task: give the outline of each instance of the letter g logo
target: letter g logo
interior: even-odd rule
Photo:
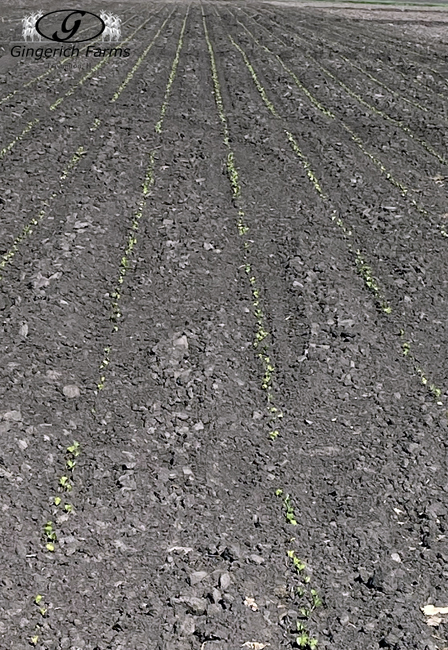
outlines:
[[[51,12],[42,16],[36,23],[36,31],[47,40],[65,43],[79,43],[95,39],[105,30],[105,22],[98,16],[88,11],[76,10],[60,10]],[[74,37],[78,34],[78,38]]]

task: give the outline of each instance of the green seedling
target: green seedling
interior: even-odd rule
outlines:
[[[73,506],[70,504],[65,504],[64,509],[67,512],[72,512],[73,510]]]
[[[30,642],[31,645],[36,646],[39,640],[39,636],[38,635],[34,635],[36,636],[31,637]]]
[[[359,250],[358,249],[356,256],[356,264],[358,268],[359,273],[364,280],[367,287],[378,297],[379,292],[379,288],[377,283],[373,275],[372,269],[370,267],[364,260]]]
[[[287,494],[283,500],[283,504],[286,511],[285,515],[288,522],[293,525],[297,525],[297,523],[293,507],[290,500],[290,496]],[[276,493],[277,496],[283,496],[283,490],[277,490]]]
[[[298,647],[303,648],[307,650],[314,650],[318,647],[318,643],[317,639],[310,637],[307,632],[303,632],[300,636],[296,638],[296,643]]]
[[[46,549],[52,553],[55,549],[54,543],[57,539],[56,533],[55,532],[53,528],[53,523],[49,520],[46,525],[44,527],[44,531],[47,541],[46,545]]]
[[[43,596],[39,594],[35,597],[34,601],[37,605],[42,601],[43,597]]]
[[[55,496],[57,497],[54,497],[54,504],[57,506],[59,506],[61,502],[61,498],[59,496]]]
[[[72,446],[68,447],[67,448],[67,452],[71,453],[72,455],[76,457],[79,455],[80,451],[80,446],[78,442],[76,441],[74,441]]]
[[[256,334],[256,339],[253,344],[255,348],[270,334],[261,326],[260,326]]]
[[[310,592],[312,600],[312,608],[313,610],[321,606],[322,605],[322,601],[319,596],[316,590],[311,588]]]
[[[430,385],[430,390],[434,395],[437,399],[438,398],[441,396],[441,389],[438,388],[433,384]]]
[[[294,568],[299,573],[300,573],[305,570],[306,566],[306,564],[301,560],[297,557],[294,550],[288,550],[287,555],[288,553],[288,557],[292,559]]]
[[[67,491],[71,491],[72,490],[72,486],[67,476],[62,476],[59,481],[59,483],[62,488]]]
[[[377,299],[383,312],[389,314],[392,312],[392,308],[388,305],[387,301],[382,298],[380,289],[376,280],[373,275],[373,272],[371,268],[365,261],[361,254],[359,248],[356,253],[356,257],[355,262],[359,273],[365,284]]]
[[[46,525],[44,527],[44,532],[49,540],[54,541],[56,540],[56,534],[54,531],[53,527],[53,523],[49,520]]]

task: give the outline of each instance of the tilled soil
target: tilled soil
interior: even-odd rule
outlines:
[[[52,650],[205,650],[283,648],[441,650],[448,645],[444,615],[428,620],[424,605],[447,606],[447,364],[447,276],[446,46],[401,31],[400,25],[366,22],[319,9],[248,4],[116,4],[108,8],[121,16],[131,56],[66,62],[11,58],[8,43],[19,40],[22,8],[3,9],[0,85],[2,183],[0,196],[1,444],[0,462],[2,546],[0,648]],[[101,11],[93,1],[85,9]]]

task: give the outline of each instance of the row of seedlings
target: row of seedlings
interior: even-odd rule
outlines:
[[[23,228],[13,241],[10,247],[0,258],[0,272],[12,261],[23,241],[32,234],[34,230],[45,217],[48,213],[52,203],[58,195],[58,191],[53,191],[48,198],[44,200],[41,208],[37,216],[32,218]],[[112,104],[116,102],[123,92],[157,40],[174,11],[174,8],[161,25],[151,41],[137,60],[133,67],[112,97],[109,103]],[[82,144],[73,154],[69,162],[60,177],[60,190],[65,181],[75,168],[84,155],[85,157],[89,151]],[[92,133],[98,130],[101,124],[104,129],[107,125],[104,119],[95,118],[90,127],[89,131]]]
[[[69,97],[73,95],[76,91],[79,88],[103,66],[109,62],[110,57],[102,58],[102,60],[94,66],[77,82],[68,90],[54,102],[50,105],[49,110],[54,111]],[[22,131],[21,133],[14,137],[12,141],[0,150],[0,160],[5,157],[6,154],[10,153],[17,143],[23,140],[25,136],[31,132],[37,124],[38,124],[42,121],[38,118],[33,119],[35,120],[30,121]],[[123,45],[132,39],[134,35],[138,32],[151,20],[152,16],[148,18],[125,39],[120,43]]]
[[[292,568],[304,583],[298,587],[298,593],[305,599],[305,603],[300,608],[301,618],[297,622],[297,630],[296,645],[305,648],[316,648],[318,644],[318,639],[310,635],[308,631],[307,622],[312,613],[322,602],[316,590],[309,588],[310,576],[305,570],[306,565],[293,549],[288,549],[288,555],[292,564]],[[374,293],[380,306],[385,313],[389,314],[392,310],[384,298],[369,266],[365,261],[359,250],[356,253],[355,261],[359,272],[363,278],[367,287]],[[274,116],[279,117],[260,82],[247,56],[239,46],[230,38],[231,42],[238,48],[250,70],[256,86],[265,103]],[[286,521],[293,526],[298,525],[297,519],[289,494],[284,495],[283,490],[279,489],[276,492],[277,496],[282,498]],[[323,200],[327,201],[318,181],[308,166],[307,173],[317,192]],[[424,386],[428,385],[429,381],[420,367],[416,365],[416,370]],[[429,388],[433,396],[439,400],[442,391],[430,383]],[[339,225],[343,227],[345,235],[351,236],[340,222]],[[289,139],[292,145],[296,144],[295,140]],[[295,152],[300,154],[301,159],[303,155],[299,150]],[[441,401],[436,401],[438,405],[443,405]],[[409,355],[409,347],[406,354]],[[295,540],[291,538],[291,543]]]
[[[310,164],[296,140],[284,123],[283,119],[275,108],[258,78],[255,70],[243,48],[235,42],[231,35],[227,35],[230,41],[241,55],[256,87],[266,107],[274,118],[282,121],[282,127],[288,141],[294,153],[299,159],[320,199],[331,208],[331,201],[322,189],[321,183],[312,169]],[[343,231],[347,241],[349,249],[353,256],[355,265],[367,288],[374,295],[376,304],[381,311],[389,316],[392,312],[392,308],[374,276],[373,270],[358,247],[354,245],[354,232],[346,227],[342,219],[336,216],[336,210],[332,209],[333,214],[332,219]],[[423,384],[427,387],[439,406],[444,405],[440,398],[443,391],[432,382],[421,368],[418,374]],[[412,360],[414,367],[417,362],[409,352],[407,357]],[[402,325],[399,330],[406,331]]]
[[[137,237],[141,220],[143,216],[146,203],[150,195],[154,180],[155,149],[148,154],[148,163],[142,185],[142,190],[126,241],[122,257],[120,261],[118,277],[113,290],[110,294],[111,300],[109,318],[112,324],[111,339],[103,350],[102,360],[99,367],[99,379],[97,383],[95,393],[97,397],[99,393],[104,387],[106,379],[106,370],[111,358],[112,342],[113,335],[118,332],[121,315],[120,303],[125,279],[132,262],[133,252],[138,242]],[[63,495],[71,493],[74,486],[73,471],[82,448],[79,441],[74,441],[72,445],[66,449],[66,453],[64,473],[57,481],[57,494],[50,499],[53,506],[53,519],[55,519],[62,508],[66,514],[74,512],[72,503],[68,503]],[[54,552],[58,539],[58,532],[55,528],[53,520],[48,520],[43,527],[43,532],[42,536],[46,551],[50,554]],[[166,89],[170,89],[175,77],[188,14],[187,10],[182,26],[175,58],[172,65]],[[34,598],[34,603],[39,609],[39,617],[48,617],[48,609],[45,604],[45,597],[41,594],[37,594]],[[40,639],[41,624],[37,622],[30,640],[30,644],[36,646]],[[163,122],[162,111],[166,111],[170,95],[165,91],[165,96],[160,115],[162,122],[158,121],[157,125]],[[97,409],[93,408],[91,412],[95,413]]]
[[[243,244],[244,268],[249,279],[253,309],[256,326],[253,345],[262,366],[263,376],[261,387],[265,393],[269,418],[269,438],[274,441],[279,436],[283,414],[275,404],[275,394],[273,384],[275,369],[269,342],[270,336],[266,324],[266,317],[261,304],[261,291],[251,261],[251,242],[247,236],[249,229],[246,223],[244,206],[241,194],[240,176],[235,160],[235,155],[231,145],[230,130],[224,106],[214,50],[207,27],[206,19],[203,11],[203,27],[209,55],[215,101],[223,132],[223,138],[227,153],[226,168],[233,200],[237,213],[237,228]],[[294,549],[289,547],[286,554],[291,568],[298,582],[294,596],[299,607],[300,615],[295,624],[295,644],[306,650],[317,649],[317,639],[309,631],[313,611],[323,603],[315,590],[310,587],[310,577],[306,571],[306,564],[299,557]],[[293,523],[294,517],[291,513],[291,503],[288,495],[283,501],[289,508],[286,513],[286,522]],[[275,493],[278,497],[283,495],[283,490],[277,489]],[[289,540],[289,545],[293,545],[294,538]]]
[[[71,60],[71,57],[66,57],[59,60],[55,65],[48,68],[42,73],[34,77],[20,86],[19,88],[13,90],[0,99],[0,106],[4,104],[17,95],[42,80],[46,78],[59,67]],[[87,48],[93,44],[102,42],[100,38],[90,42],[86,45],[80,48],[79,49],[79,53],[84,52]],[[88,27],[78,31],[79,36],[91,28]],[[123,23],[123,26],[135,18],[135,15]]]
[[[134,247],[137,243],[137,235],[139,228],[139,224],[143,214],[144,207],[154,181],[154,167],[156,156],[156,151],[154,148],[149,155],[149,161],[143,186],[142,193],[137,212],[134,217],[128,237],[126,248],[120,262],[120,269],[117,283],[111,294],[111,313],[110,318],[113,324],[113,332],[118,331],[118,324],[122,315],[120,305],[121,293],[121,289],[130,264],[130,257]],[[183,44],[183,38],[188,15],[189,8],[182,24],[182,25],[175,56],[171,68],[164,95],[164,99],[160,110],[159,119],[154,127],[157,134],[160,133],[169,100],[172,85],[176,76],[180,54]],[[98,391],[103,390],[106,379],[105,370],[110,363],[112,346],[109,344],[104,347],[103,354],[103,358],[100,365],[101,376],[97,386]]]
[[[410,188],[405,185],[402,181],[398,180],[390,170],[370,151],[366,147],[363,141],[341,117],[337,117],[333,112],[323,106],[300,81],[295,72],[290,69],[280,56],[272,51],[265,45],[259,42],[256,38],[244,24],[237,20],[237,21],[254,41],[267,52],[276,58],[285,71],[289,74],[297,87],[303,92],[319,111],[328,118],[337,120],[342,127],[349,135],[351,139],[379,170],[384,177],[396,188],[400,191],[401,195],[410,201],[411,205],[421,214],[426,217],[429,215],[429,211],[415,200],[409,196]],[[330,78],[358,101],[374,112],[384,117],[383,112],[367,103],[363,98],[353,91],[314,58],[303,54],[304,58],[310,60],[314,63]],[[448,237],[448,233],[442,222],[439,226],[440,233],[444,237]],[[287,44],[278,37],[274,38],[283,46],[288,48]],[[268,32],[272,38],[272,33]]]

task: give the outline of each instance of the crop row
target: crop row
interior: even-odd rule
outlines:
[[[246,214],[241,189],[240,175],[231,144],[229,125],[225,110],[215,55],[207,26],[205,15],[203,10],[203,26],[209,54],[214,96],[223,132],[223,139],[227,152],[227,173],[233,200],[237,213],[237,228],[243,244],[243,266],[248,277],[252,299],[253,313],[256,325],[253,346],[262,365],[263,375],[261,386],[266,396],[269,419],[269,437],[273,442],[279,437],[283,414],[276,404],[273,382],[275,371],[275,366],[270,343],[270,335],[266,323],[266,316],[261,303],[262,290],[255,273],[251,250],[251,241],[248,237],[249,229],[245,221]],[[294,595],[299,608],[300,616],[296,622],[297,635],[295,641],[298,646],[307,650],[312,650],[317,647],[318,640],[309,632],[309,624],[313,611],[322,604],[315,588],[310,587],[310,578],[306,571],[306,564],[297,555],[294,549],[288,548],[287,555],[293,572],[299,576],[301,582]],[[288,495],[282,500],[286,511],[286,522],[295,524],[293,507]],[[275,495],[279,496],[283,494],[282,488],[277,490]]]
[[[366,285],[375,296],[380,306],[385,313],[390,314],[392,310],[384,296],[384,292],[380,288],[369,265],[365,260],[358,249],[356,253],[355,262],[358,270]],[[336,116],[323,106],[299,80],[296,75],[284,62],[279,56],[260,43],[247,28],[243,23],[237,21],[253,39],[266,51],[275,56],[282,66],[290,75],[295,83],[304,93],[316,108],[329,118],[334,120]],[[337,120],[349,134],[364,154],[376,164],[387,179],[401,191],[402,196],[407,197],[408,189],[404,184],[394,178],[371,152],[367,151],[363,142],[343,120]],[[423,385],[425,385],[436,400],[438,405],[442,405],[440,399],[442,392],[440,388],[430,381],[410,350],[409,342],[404,349],[404,355],[412,360],[413,366]],[[252,65],[250,70],[256,86],[264,102],[273,115],[279,117],[273,108],[272,102],[267,99],[267,95],[256,77]],[[413,199],[410,199],[411,204],[417,209],[420,214],[426,216],[430,213]],[[313,185],[321,197],[325,200],[328,199],[322,192],[319,184],[312,177]],[[341,226],[348,237],[352,235],[351,231],[346,228],[344,223],[339,219],[335,221]],[[244,58],[246,65],[250,64],[244,52],[237,46]],[[448,237],[447,233],[443,225],[440,228],[443,236]],[[400,328],[401,336],[406,338],[404,329]],[[300,150],[298,152],[300,159],[302,155]],[[309,168],[307,167],[307,173],[309,176]],[[285,44],[278,39],[281,44]]]
[[[386,32],[377,26],[375,30],[375,36],[373,36],[370,30],[366,30],[358,21],[356,24],[356,37],[361,39],[367,51],[371,51],[378,60],[381,55],[388,61],[388,65],[393,67],[395,71],[401,74],[400,66],[416,67],[420,70],[427,71],[429,77],[434,75],[440,78],[440,83],[446,87],[447,83],[443,74],[424,61],[425,55],[421,56],[407,43],[400,43],[399,34],[392,35]],[[338,35],[345,43],[352,44],[355,42],[353,31],[345,27],[333,23],[331,29],[330,40],[332,35]],[[301,22],[301,28],[307,29],[313,34],[320,33],[324,33],[327,40],[328,27],[323,20],[319,20],[318,27],[316,25],[308,26],[307,23],[309,16],[307,15],[305,20]],[[432,90],[429,86],[417,78],[413,78],[413,81],[427,90]],[[390,57],[386,47],[391,48],[396,56]],[[404,76],[409,82],[409,72]],[[402,58],[399,58],[400,53]]]
[[[248,55],[240,45],[229,34],[229,41],[239,53],[266,108],[275,120],[280,120],[284,132],[291,147],[301,163],[314,189],[322,201],[331,206],[331,202],[327,197],[323,190],[319,179],[304,155],[296,139],[294,139],[269,94],[262,84],[255,68]],[[367,288],[375,295],[378,305],[385,314],[391,314],[392,310],[369,265],[360,251],[352,243],[352,232],[347,229],[342,222],[335,221],[343,230],[354,258],[355,265]],[[404,342],[402,348],[403,356],[411,359],[414,370],[421,382],[429,391],[439,406],[444,406],[441,400],[442,390],[432,383],[411,352],[411,346],[409,342]],[[299,635],[296,639],[296,644],[300,647],[311,648],[317,646],[317,640],[309,634],[306,626],[299,619],[297,627]],[[215,86],[215,97],[219,112],[224,111],[218,76],[217,67],[213,57],[213,50],[206,30],[209,49],[212,59],[211,67]],[[320,600],[316,590],[305,591],[306,604],[301,605],[300,612],[306,616],[310,616]],[[285,495],[280,488],[276,494],[282,498],[287,522],[293,525],[298,525],[290,495]],[[234,152],[230,149],[232,165],[229,171],[229,177],[232,188],[237,187],[237,192],[233,191],[234,196],[240,197],[241,191],[241,185]],[[305,564],[293,550],[289,548],[288,555],[292,562],[293,568],[300,573],[304,568]],[[220,117],[225,127],[226,144],[230,147],[229,131],[226,119]],[[405,331],[401,329],[402,338],[406,341]],[[250,253],[249,244],[245,249],[245,254]],[[308,584],[306,579],[310,576],[304,575],[304,585]],[[254,285],[258,286],[253,272]],[[241,205],[238,201],[237,208]]]
[[[0,106],[4,104],[17,95],[23,92],[35,84],[45,79],[60,66],[70,61],[70,56],[65,58],[61,59],[53,66],[48,67],[45,71],[20,85],[20,87],[13,90],[0,99]],[[98,39],[78,49],[80,53],[86,50],[93,43],[100,43],[102,39]],[[123,26],[129,23],[136,16],[133,16],[122,24]],[[90,28],[86,28],[79,31],[79,36]]]
[[[261,83],[254,67],[250,61],[248,56],[241,46],[236,43],[232,36],[228,35],[229,40],[240,54],[259,94],[268,111],[276,120],[280,121],[287,140],[296,156],[299,160],[320,199],[331,208],[333,215],[333,220],[344,232],[349,248],[353,257],[355,266],[369,291],[375,296],[376,302],[381,311],[388,315],[392,313],[390,302],[375,277],[370,265],[365,259],[355,242],[355,238],[352,229],[348,229],[342,220],[336,217],[336,211],[332,205],[331,201],[322,189],[322,184],[313,170],[297,141],[288,129],[286,122],[280,115]],[[424,385],[429,389],[432,396],[436,398],[438,405],[444,405],[440,400],[442,392],[433,381],[428,379],[426,372],[419,367],[417,373]],[[405,327],[401,323],[400,330],[405,332]],[[412,358],[415,367],[416,361]]]
[[[415,199],[409,197],[410,188],[402,181],[396,178],[394,174],[368,149],[360,136],[345,122],[341,116],[337,116],[312,95],[310,91],[300,81],[296,74],[285,63],[280,56],[273,52],[265,45],[260,43],[244,24],[236,20],[257,44],[270,54],[275,57],[282,67],[291,77],[296,85],[322,114],[328,118],[336,120],[349,135],[351,139],[359,148],[380,171],[385,178],[395,187],[399,189],[403,197],[407,198],[415,209],[424,216],[428,216],[429,212],[425,207],[420,205]],[[373,113],[379,115],[387,120],[392,120],[394,124],[400,128],[410,137],[415,139],[414,135],[406,125],[399,123],[382,111],[373,106],[350,88],[317,60],[312,56],[303,54],[304,58],[316,65],[323,73],[357,101],[368,108]],[[443,237],[448,237],[448,233],[443,223],[439,225],[440,232]],[[281,38],[275,37],[276,41],[284,47],[289,47]],[[423,140],[419,143],[429,151],[433,149],[429,143],[422,144]],[[273,37],[273,33],[263,27],[262,28]],[[437,152],[430,151],[437,156]],[[440,161],[445,164],[446,160]]]
[[[117,280],[110,294],[111,299],[109,319],[112,325],[112,335],[118,332],[121,315],[120,305],[125,279],[132,262],[141,220],[144,214],[146,204],[151,192],[151,188],[154,183],[154,165],[156,152],[154,148],[148,155],[148,162],[136,211],[132,220],[120,260]],[[52,518],[44,524],[42,537],[45,549],[50,554],[54,553],[60,533],[55,527],[53,519],[57,518],[61,507],[67,514],[75,512],[72,503],[67,503],[62,495],[73,492],[74,484],[73,471],[82,449],[80,441],[75,441],[68,449],[67,447],[64,474],[57,479],[57,494],[50,499],[53,504]],[[187,10],[182,26],[175,58],[172,64],[170,74],[166,86],[164,99],[157,122],[159,134],[163,123],[163,118],[168,105],[170,90],[175,78],[188,14]],[[98,392],[103,389],[106,381],[106,372],[111,358],[112,342],[112,337],[103,350],[103,356],[99,369],[100,376],[96,387]],[[34,598],[34,602],[39,608],[39,614],[43,617],[48,616],[48,611],[45,605],[45,598],[41,593]],[[39,642],[41,625],[37,623],[29,642],[35,646]],[[161,27],[152,42],[153,43],[162,29]],[[97,412],[94,406],[92,413]],[[122,86],[120,93],[126,87]],[[146,48],[146,55],[150,48]],[[139,64],[143,61],[142,57]]]
[[[103,66],[107,64],[110,60],[110,58],[103,58],[99,63],[94,66],[86,73],[70,88],[54,102],[50,105],[49,110],[54,111],[59,108],[66,99],[71,96]],[[35,120],[30,121],[20,134],[16,135],[11,142],[3,147],[0,151],[0,160],[8,153],[10,153],[17,143],[22,141],[26,135],[27,135],[42,121],[38,118],[33,119]],[[142,23],[125,39],[121,42],[124,44],[133,38],[151,19],[151,16]]]
[[[46,216],[55,198],[59,196],[58,191],[53,191],[43,202],[42,206],[38,214],[30,220],[16,236],[11,246],[0,258],[0,271],[11,263],[18,250],[20,245],[35,231],[35,229]],[[163,22],[147,47],[142,54],[137,60],[133,67],[111,98],[109,104],[115,103],[119,98],[127,87],[132,78],[149,53],[174,11],[174,8]],[[87,143],[78,147],[60,176],[59,190],[62,191],[64,182],[75,169],[82,157],[87,155],[88,151]],[[95,118],[92,123],[89,129],[90,133],[96,132],[101,125],[103,131],[107,126],[107,120]],[[3,278],[0,274],[0,280]]]

